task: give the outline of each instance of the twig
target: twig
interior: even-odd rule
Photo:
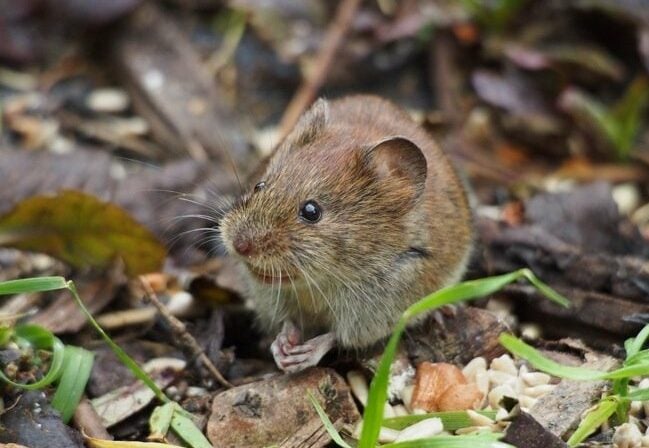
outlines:
[[[228,389],[234,386],[228,381],[227,381],[207,356],[193,336],[187,331],[186,327],[181,321],[171,314],[167,307],[163,304],[160,301],[148,282],[142,275],[139,279],[144,289],[146,299],[152,303],[158,310],[160,314],[168,323],[172,332],[175,336],[180,344],[193,356],[201,362],[214,378],[222,385]]]
[[[324,82],[333,62],[335,56],[352,22],[354,15],[363,0],[342,0],[337,9],[335,18],[329,26],[323,42],[313,66],[313,70],[306,76],[284,113],[279,126],[279,134],[282,139],[292,130],[301,115],[313,101]]]
[[[74,414],[73,421],[76,427],[84,434],[96,439],[109,440],[113,440],[113,438],[104,427],[100,417],[88,399],[84,397],[79,404]]]
[[[455,125],[459,124],[463,115],[461,100],[463,79],[456,60],[457,50],[457,46],[449,31],[441,31],[436,34],[430,49],[429,63],[432,80],[431,86],[434,86],[434,93],[438,99],[439,105],[444,115],[451,123]]]

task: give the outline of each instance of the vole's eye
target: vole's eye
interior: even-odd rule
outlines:
[[[254,186],[254,192],[257,192],[265,188],[266,186],[266,182],[262,181],[258,183]]]
[[[314,223],[320,220],[322,213],[320,206],[316,202],[312,200],[307,200],[301,207],[299,213],[300,218],[309,223]]]

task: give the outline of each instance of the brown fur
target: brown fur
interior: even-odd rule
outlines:
[[[389,334],[404,309],[423,296],[459,279],[464,270],[472,243],[471,213],[463,186],[450,162],[428,134],[411,120],[405,112],[388,101],[372,96],[354,96],[329,102],[318,101],[268,160],[264,175],[252,182],[266,181],[266,188],[246,194],[223,219],[221,227],[224,244],[236,256],[232,243],[234,237],[247,238],[255,244],[256,254],[240,258],[250,297],[256,305],[260,321],[268,331],[277,331],[284,319],[291,319],[310,337],[325,331],[333,331],[342,347],[362,348]],[[385,173],[372,165],[370,148],[393,137],[401,137],[417,146],[425,157],[426,170],[425,181],[413,166],[392,166],[396,163],[417,164],[416,157],[378,157],[391,168]],[[297,216],[300,205],[310,199],[317,201],[323,208],[322,220],[314,224],[305,223]],[[270,285],[259,282],[249,270],[249,265],[274,277],[286,276]]]

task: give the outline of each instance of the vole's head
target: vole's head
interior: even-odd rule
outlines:
[[[423,192],[427,174],[426,160],[420,149],[409,140],[396,136],[367,136],[367,132],[359,132],[344,122],[344,116],[332,120],[327,102],[319,100],[307,113],[270,159],[264,174],[255,180],[256,184],[225,216],[221,224],[223,240],[229,252],[244,261],[253,279],[258,282],[291,287],[292,283],[318,284],[349,283],[379,273],[401,253],[408,250],[408,238],[404,233],[405,221]]]

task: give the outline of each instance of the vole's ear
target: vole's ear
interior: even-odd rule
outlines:
[[[427,162],[425,157],[420,148],[409,139],[402,137],[390,137],[367,149],[364,156],[366,162],[381,179],[399,179],[405,181],[413,187],[416,196],[418,196],[423,192],[427,175]]]
[[[302,116],[294,128],[289,134],[285,140],[293,146],[303,146],[313,141],[326,125],[328,120],[329,108],[327,101],[320,97]]]

